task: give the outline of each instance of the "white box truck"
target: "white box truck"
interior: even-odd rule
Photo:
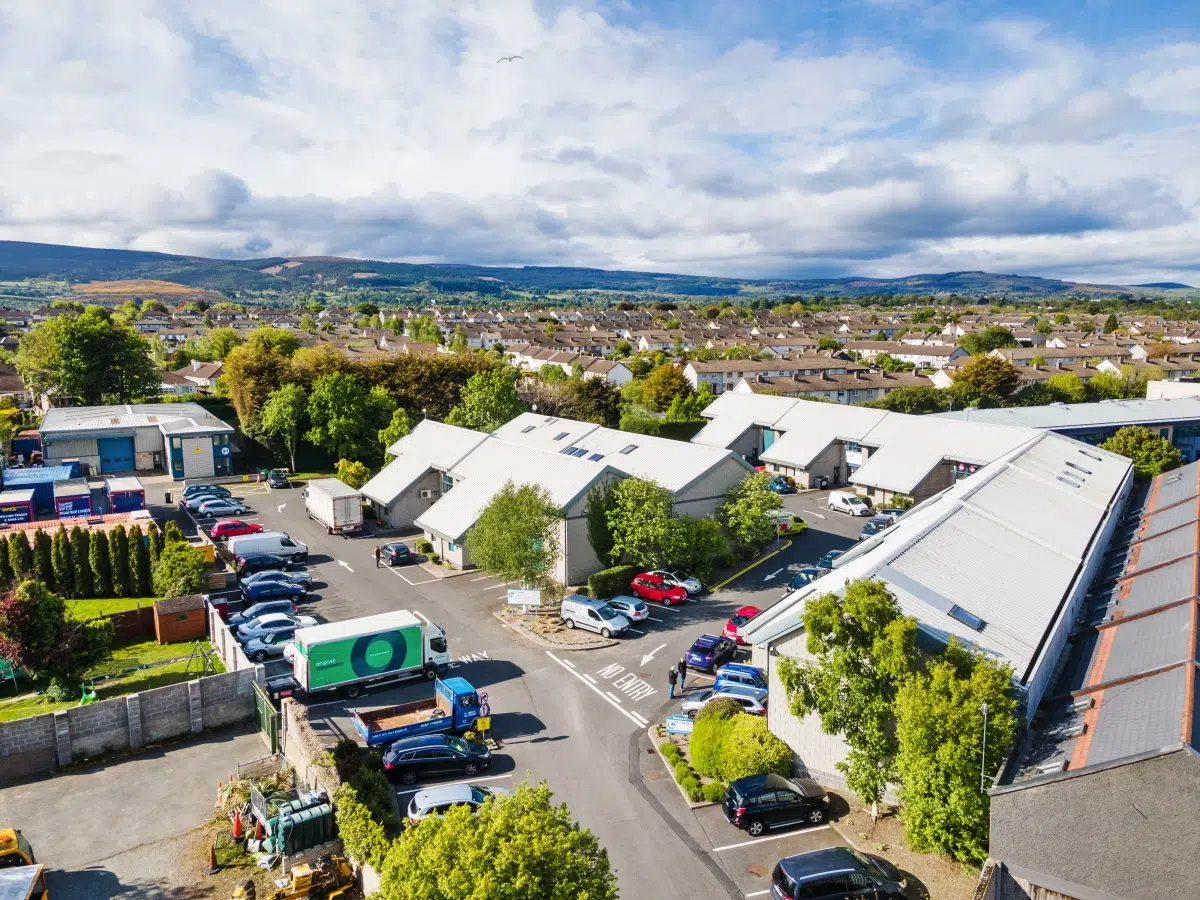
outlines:
[[[359,490],[353,488],[337,479],[316,479],[308,482],[305,492],[306,509],[309,517],[324,525],[328,534],[340,534],[354,532],[360,530],[363,524],[362,496]]]
[[[340,689],[344,696],[355,698],[369,683],[417,677],[432,680],[451,663],[444,630],[404,609],[386,613],[297,629],[294,635],[295,648],[293,667],[295,682],[308,694],[329,689]]]

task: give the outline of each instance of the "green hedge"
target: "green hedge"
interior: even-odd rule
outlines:
[[[717,803],[722,801],[724,797],[725,787],[722,783],[714,781],[702,785],[703,798],[708,802]]]
[[[765,717],[739,713],[731,718],[712,715],[697,718],[690,740],[690,753],[693,768],[702,775],[729,783],[743,777],[774,772],[786,776],[792,773],[792,756],[790,748],[768,730]]]
[[[632,565],[621,565],[600,571],[589,577],[588,582],[589,591],[593,597],[602,598],[608,598],[618,594],[628,594],[630,590],[630,584],[635,576],[642,571],[641,567]]]

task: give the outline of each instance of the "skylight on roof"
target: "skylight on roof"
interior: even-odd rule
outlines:
[[[630,444],[625,447],[621,450],[619,452],[624,455],[627,455],[632,452],[636,449],[638,445]]]
[[[599,453],[594,453],[589,457],[589,461],[598,461],[603,458],[603,454]]]
[[[529,425],[520,430],[522,434],[527,433],[534,430],[535,426]]]
[[[986,624],[984,620],[957,605],[952,605],[948,613],[951,617],[960,622],[977,631],[982,631]]]
[[[558,441],[562,439],[568,435],[568,432],[564,431],[556,435],[553,440]]]

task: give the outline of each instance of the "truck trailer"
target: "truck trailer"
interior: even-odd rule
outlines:
[[[472,729],[479,717],[481,707],[479,694],[466,679],[459,677],[436,680],[432,698],[366,712],[353,711],[352,716],[356,729],[370,747],[386,745],[399,739],[440,732],[462,733]]]
[[[369,684],[418,677],[432,680],[451,662],[445,634],[440,627],[422,620],[404,609],[387,613],[298,629],[295,633],[294,677],[297,684],[307,695],[326,690],[339,689],[345,697],[356,698]]]
[[[328,534],[344,534],[361,530],[363,523],[362,495],[359,491],[337,479],[316,479],[308,482],[305,492],[306,509],[309,517],[324,525]]]

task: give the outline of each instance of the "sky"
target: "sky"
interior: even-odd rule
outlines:
[[[1200,6],[1157,0],[841,0],[369,0],[206,0],[201,4],[168,0],[8,0],[0,6],[0,238],[231,257],[333,255],[416,262],[571,265],[748,277],[891,276],[976,269],[1110,283],[1200,280]]]

